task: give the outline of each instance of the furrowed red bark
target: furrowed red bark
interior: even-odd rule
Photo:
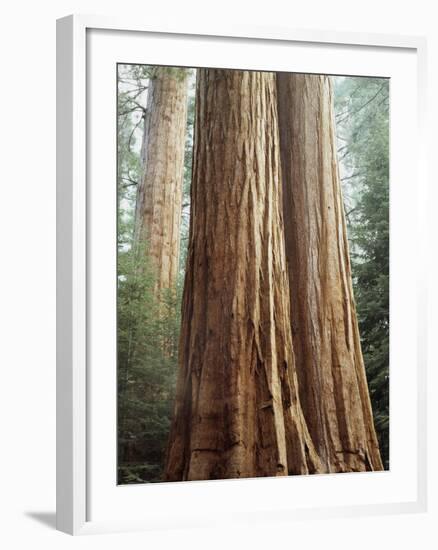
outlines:
[[[140,250],[151,258],[156,277],[156,289],[157,293],[164,289],[173,288],[176,282],[178,267],[182,194],[184,173],[184,159],[187,110],[187,71],[183,69],[157,67],[149,82],[142,151],[142,158],[144,165],[142,180],[137,193],[137,199],[135,229],[135,241]]]
[[[353,294],[350,263],[343,202],[337,161],[332,106],[332,91],[330,77],[283,73],[277,75],[278,105],[280,133],[286,253],[290,284],[292,330],[300,397],[306,421],[320,458],[328,472],[345,472],[383,469],[376,436],[361,348]]]
[[[275,75],[271,73],[207,69],[198,70],[196,106],[194,161],[191,195],[191,215],[188,260],[183,300],[178,379],[174,416],[169,441],[165,477],[167,481],[302,474],[321,470],[303,417],[298,395],[290,328],[288,279],[285,264]]]

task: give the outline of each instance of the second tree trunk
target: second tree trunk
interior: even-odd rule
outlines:
[[[143,143],[142,158],[144,163],[142,180],[138,188],[135,229],[135,238],[140,253],[148,255],[151,260],[156,280],[156,292],[174,287],[178,271],[181,209],[184,171],[184,159],[187,110],[187,72],[183,69],[156,67],[149,81]]]
[[[300,396],[307,424],[318,453],[328,472],[344,472],[382,469],[363,361],[353,295],[348,245],[342,195],[338,170],[332,108],[332,92],[330,78],[324,76],[289,74],[277,75],[284,209],[286,253],[290,284],[292,330]]]

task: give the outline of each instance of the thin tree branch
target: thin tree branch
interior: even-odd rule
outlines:
[[[357,109],[347,113],[344,117],[339,120],[338,121],[338,117],[342,115],[344,113],[340,113],[340,114],[336,116],[336,120],[337,124],[341,124],[349,117],[358,113],[371,103],[371,102],[375,100],[376,98],[384,88],[386,86],[386,82],[380,86],[380,87],[376,93],[367,101],[360,107]]]
[[[135,124],[132,130],[128,140],[128,149],[131,153],[132,152],[131,145],[132,139],[135,132],[138,128],[141,123],[142,123],[143,119],[143,117],[141,117],[139,121]]]
[[[344,176],[346,177],[341,178],[341,181],[345,181],[361,175],[360,173],[355,173],[348,176]]]
[[[127,187],[136,186],[138,185],[138,181],[131,179],[133,178],[127,177],[123,177],[123,175],[120,179],[124,181],[130,182],[125,184],[124,183],[123,187]]]

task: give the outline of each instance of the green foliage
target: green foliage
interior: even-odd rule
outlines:
[[[118,230],[117,234],[119,249],[129,246],[132,239],[133,215],[138,183],[141,177],[142,171],[140,150],[146,100],[145,93],[148,85],[147,74],[147,67],[131,65],[118,65],[118,94],[117,155],[118,217]]]
[[[180,323],[180,306],[181,294],[179,288],[174,292],[167,291],[157,295],[155,288],[155,277],[148,255],[142,254],[140,258],[132,249],[119,253],[118,268],[119,272],[118,283],[118,415],[119,483],[154,481],[160,480],[171,417],[174,395],[177,360],[177,347]]]
[[[347,201],[347,216],[352,262],[353,279],[361,339],[376,427],[385,468],[389,468],[389,81],[385,79],[356,77],[335,79],[335,105],[340,154],[342,160],[344,191]]]

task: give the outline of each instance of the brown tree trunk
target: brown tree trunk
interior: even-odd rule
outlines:
[[[149,254],[156,277],[156,292],[175,286],[178,269],[181,207],[184,172],[184,160],[187,111],[187,72],[183,69],[161,67],[156,69],[149,82],[142,151],[142,158],[144,165],[142,180],[138,188],[135,227],[135,241],[140,248],[140,252]]]
[[[290,330],[289,294],[284,252],[277,113],[274,74],[211,69],[198,70],[189,249],[183,302],[178,381],[174,416],[169,443],[165,479],[170,480],[185,480],[283,475],[319,471],[319,461],[314,451],[299,404]]]
[[[361,348],[353,294],[349,254],[342,194],[337,161],[332,106],[332,91],[330,78],[325,76],[290,74],[277,74],[286,249],[286,254],[290,283],[292,329],[300,396],[307,425],[320,457],[329,472],[381,470],[382,466],[374,425]]]

